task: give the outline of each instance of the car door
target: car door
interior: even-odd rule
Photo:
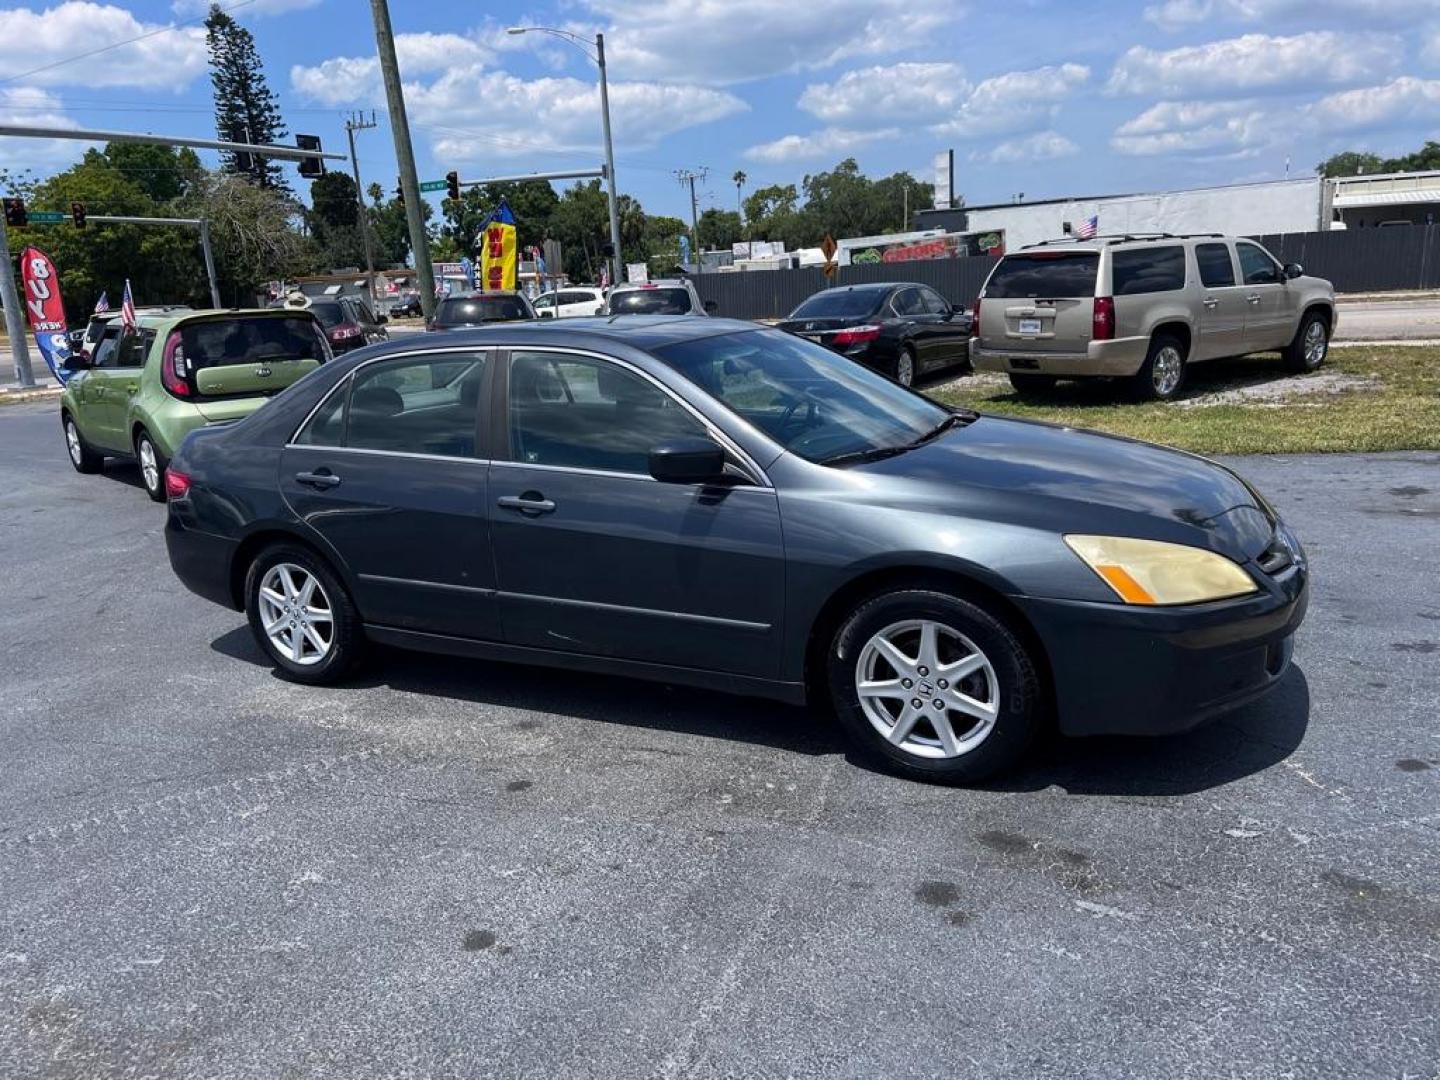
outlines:
[[[354,319],[361,329],[367,343],[372,343],[388,340],[388,334],[368,303],[362,297],[349,297],[348,303]]]
[[[929,317],[934,320],[927,328],[934,338],[933,353],[933,367],[946,367],[963,363],[968,360],[969,331],[967,321],[960,312],[954,311],[949,303],[933,289],[921,286],[920,291],[922,303]]]
[[[751,465],[749,479],[721,485],[663,483],[648,475],[648,452],[658,444],[677,437],[716,435],[699,417],[655,381],[622,361],[564,350],[534,349],[512,351],[504,371],[508,455],[491,465],[492,532],[505,636],[512,644],[771,678],[777,673],[784,580],[779,514],[775,493]]]
[[[490,501],[487,496],[488,432],[479,406],[492,368],[489,353],[473,349],[435,349],[364,363],[326,398],[281,456],[279,484],[292,510],[341,558],[351,575],[357,605],[365,622],[397,628],[496,641],[500,639],[489,531]]]
[[[124,427],[125,414],[133,383],[138,390],[140,371],[133,366],[133,334],[128,333],[118,321],[112,326],[106,328],[94,353],[93,366],[84,384],[81,431],[92,444],[114,452],[131,453],[133,449]]]
[[[934,320],[926,310],[918,287],[909,286],[895,290],[888,304],[901,325],[899,334],[910,341],[915,351],[916,374],[928,370],[933,364],[936,343],[932,324]]]
[[[1285,308],[1285,287],[1280,265],[1259,245],[1242,240],[1235,243],[1244,290],[1246,313],[1243,337],[1245,351],[1253,352],[1281,347],[1289,341],[1289,322]]]
[[[1194,359],[1202,360],[1239,355],[1245,351],[1244,340],[1245,324],[1248,312],[1247,291],[1237,279],[1231,245],[1223,240],[1196,244],[1194,249],[1198,278],[1201,285],[1201,309],[1199,315],[1199,331],[1194,350]]]

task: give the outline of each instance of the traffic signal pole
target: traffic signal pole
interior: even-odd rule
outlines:
[[[0,303],[3,303],[7,333],[14,365],[16,380],[21,387],[27,388],[35,386],[26,337],[27,325],[23,313],[22,302],[17,289],[4,216],[0,214]]]

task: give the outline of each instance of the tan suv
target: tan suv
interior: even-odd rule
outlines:
[[[1214,234],[1187,236],[1145,234],[1044,242],[1004,256],[993,269],[976,303],[970,354],[976,370],[1006,373],[1020,393],[1045,392],[1060,378],[1105,377],[1126,379],[1142,400],[1169,400],[1180,391],[1188,363],[1279,349],[1291,371],[1311,371],[1323,364],[1335,323],[1334,290],[1327,280],[1305,276],[1299,264],[1283,266],[1256,242]]]

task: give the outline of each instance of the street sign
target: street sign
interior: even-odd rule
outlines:
[[[825,277],[833,281],[840,265],[832,260],[823,264],[822,271]]]
[[[58,212],[40,211],[29,210],[27,214],[29,224],[55,224],[62,223],[69,219],[70,215]]]
[[[419,189],[422,193],[425,192],[446,191],[448,185],[446,180],[440,180],[438,181],[428,181],[419,183]]]
[[[822,240],[820,244],[820,250],[827,262],[833,262],[835,254],[838,249],[836,242],[833,237],[827,233]]]

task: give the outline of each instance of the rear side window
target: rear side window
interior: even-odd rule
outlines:
[[[688,314],[691,310],[690,296],[686,288],[666,288],[624,290],[611,295],[609,307],[612,314]]]
[[[446,299],[440,306],[435,319],[437,325],[452,326],[475,325],[488,322],[525,320],[531,317],[523,301],[513,294]]]
[[[985,287],[984,296],[996,298],[1087,298],[1095,295],[1099,263],[1099,253],[1093,252],[1042,252],[1007,255],[997,265]]]
[[[1212,288],[1226,287],[1235,285],[1234,269],[1228,245],[1222,243],[1198,244],[1196,249],[1196,259],[1201,280],[1204,286]]]
[[[1115,296],[1154,293],[1181,290],[1185,284],[1185,267],[1184,248],[1180,246],[1139,249],[1115,252],[1112,256],[1112,289]]]

